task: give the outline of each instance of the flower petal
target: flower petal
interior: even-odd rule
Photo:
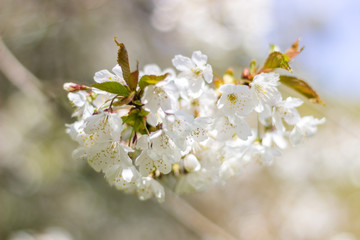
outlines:
[[[177,70],[182,71],[191,71],[192,68],[195,68],[195,66],[191,60],[190,58],[182,56],[183,55],[176,55],[172,60],[173,65]]]

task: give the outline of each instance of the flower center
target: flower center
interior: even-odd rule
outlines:
[[[227,100],[232,104],[236,104],[237,100],[237,95],[233,93],[232,93],[227,96]]]
[[[195,73],[194,74],[197,76],[200,76],[202,74],[202,70],[197,68],[194,69],[192,68],[191,67],[191,71]]]

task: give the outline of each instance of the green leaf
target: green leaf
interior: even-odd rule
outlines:
[[[146,75],[142,76],[139,82],[139,87],[142,89],[149,85],[153,85],[165,79],[168,75],[168,73],[158,76],[154,75]]]
[[[275,51],[275,52],[270,53],[263,67],[263,70],[269,70],[277,68],[281,68],[286,70],[292,72],[291,67],[290,69],[289,62],[290,58],[285,54]]]
[[[140,100],[134,100],[133,103],[138,106],[142,106],[143,105]]]
[[[146,125],[146,115],[150,113],[142,109],[132,109],[129,113],[129,115],[128,116],[124,116],[122,117],[123,123],[125,123],[129,126],[133,127],[135,131],[135,132],[139,132],[143,134],[146,134],[146,129],[145,131]]]
[[[280,76],[280,82],[289,87],[293,89],[309,99],[311,101],[315,103],[324,104],[316,92],[312,88],[310,85],[303,80],[299,79],[295,77],[289,76]]]
[[[111,93],[116,94],[120,96],[128,96],[130,92],[129,92],[128,88],[118,82],[114,82],[113,81],[109,82],[97,83],[91,85],[91,86],[104,91]]]
[[[124,44],[123,43],[119,43],[116,39],[116,37],[115,36],[114,40],[117,45],[118,47],[119,45],[118,56],[117,61],[121,68],[122,69],[123,77],[129,87],[130,87],[130,77],[131,73],[130,68],[128,57],[128,54]]]

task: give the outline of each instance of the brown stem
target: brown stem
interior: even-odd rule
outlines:
[[[174,194],[170,189],[166,189],[166,198],[165,202],[160,205],[178,220],[189,229],[196,233],[203,239],[233,240],[240,239],[235,237],[213,222],[204,216],[184,200]]]

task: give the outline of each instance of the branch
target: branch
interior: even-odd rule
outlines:
[[[235,240],[238,239],[213,222],[208,219],[195,209],[188,203],[184,200],[177,196],[170,190],[166,188],[166,198],[165,202],[160,205],[178,220],[189,229],[196,233],[203,239]]]
[[[32,98],[36,98],[36,99],[44,101],[46,97],[42,91],[42,85],[39,79],[33,75],[30,71],[23,66],[20,62],[11,52],[7,47],[0,36],[0,71],[5,75],[7,79],[19,89],[26,95]]]

